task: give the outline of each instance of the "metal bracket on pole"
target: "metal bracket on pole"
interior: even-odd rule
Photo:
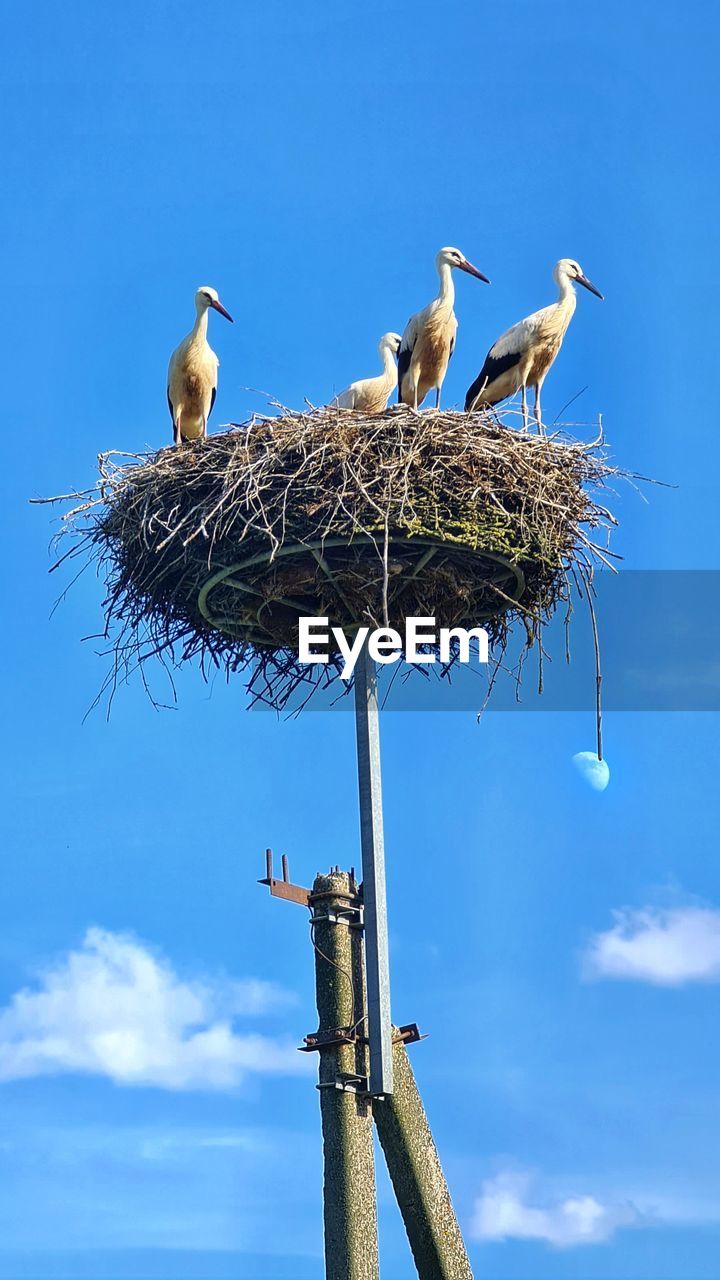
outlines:
[[[355,907],[350,907],[336,910],[328,909],[315,913],[311,916],[310,923],[314,925],[323,922],[339,925],[343,925],[351,929],[363,930],[364,924],[364,913],[362,905]]]
[[[313,1052],[346,1044],[367,1043],[367,1037],[358,1031],[357,1027],[342,1027],[324,1032],[318,1032],[304,1037],[305,1044],[298,1047],[300,1052]],[[418,1042],[426,1038],[420,1032],[416,1023],[410,1023],[396,1029],[393,1038],[393,1044],[409,1044]]]
[[[287,855],[282,854],[282,879],[275,878],[273,874],[273,857],[272,850],[268,848],[266,852],[266,876],[258,881],[258,883],[269,887],[271,896],[279,897],[306,907],[310,906],[311,893],[308,889],[290,882]]]
[[[354,683],[363,885],[369,1053],[370,1063],[368,1091],[371,1096],[390,1096],[393,1091],[393,1075],[386,893],[381,783],[378,702],[376,669],[364,644],[355,667]]]
[[[320,1091],[328,1089],[342,1092],[368,1096],[369,1092],[368,1081],[366,1077],[357,1075],[348,1075],[339,1076],[330,1081],[321,1082],[316,1085],[316,1089]]]

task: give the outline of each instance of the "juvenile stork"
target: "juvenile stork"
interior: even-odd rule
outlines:
[[[167,397],[173,424],[174,443],[179,446],[183,440],[206,438],[207,422],[216,397],[219,360],[207,341],[208,311],[211,307],[232,323],[232,318],[220,302],[216,290],[204,285],[195,293],[196,320],[192,330],[177,347],[171,357],[168,372]]]
[[[558,301],[532,314],[511,327],[497,340],[488,353],[480,373],[468,390],[465,402],[466,412],[494,405],[521,389],[522,395],[523,430],[528,430],[527,386],[534,387],[534,414],[539,430],[543,431],[540,400],[542,386],[549,370],[558,354],[576,306],[575,283],[580,284],[602,300],[603,296],[584,274],[579,264],[571,259],[561,259],[554,268],[553,277],[559,289]]]
[[[337,396],[334,402],[338,407],[360,411],[370,415],[381,413],[386,408],[388,400],[398,381],[396,358],[401,342],[400,335],[390,332],[383,335],[378,344],[378,348],[383,364],[383,372],[378,376],[353,382]]]
[[[470,263],[459,249],[445,246],[438,253],[435,261],[440,283],[439,293],[428,306],[410,318],[402,336],[398,360],[398,401],[417,409],[432,388],[436,390],[435,408],[439,410],[441,389],[453,351],[458,323],[453,309],[455,293],[452,272],[454,268],[458,268],[487,283],[489,279]]]

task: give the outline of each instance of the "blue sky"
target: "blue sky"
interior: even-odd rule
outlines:
[[[237,323],[210,325],[222,364],[214,427],[265,406],[254,386],[291,405],[322,401],[376,364],[375,341],[433,296],[436,248],[455,242],[494,284],[458,280],[459,339],[443,400],[458,404],[498,332],[554,296],[550,273],[558,256],[576,256],[608,301],[584,296],[543,398],[549,417],[585,386],[572,416],[590,424],[601,411],[617,461],[678,487],[618,495],[618,549],[630,568],[717,568],[714,423],[710,366],[718,279],[715,85],[719,20],[715,4],[531,2],[301,5],[104,5],[3,5],[2,119],[6,417],[3,515],[5,559],[2,924],[0,932],[0,1277],[308,1280],[322,1272],[317,1095],[295,1046],[314,1026],[311,959],[303,913],[269,901],[255,884],[266,844],[289,853],[294,876],[305,883],[332,862],[358,863],[353,728],[350,714],[306,714],[294,724],[245,713],[242,689],[181,674],[178,710],[158,715],[135,685],[118,697],[111,720],[85,715],[105,668],[84,636],[99,626],[101,587],[86,576],[49,622],[58,583],[48,576],[49,511],[26,500],[91,482],[99,450],[155,447],[170,440],[163,386],[168,354],[190,325],[194,288],[213,283]],[[717,867],[717,721],[710,715],[611,714],[605,726],[612,784],[598,796],[572,771],[571,754],[593,745],[590,714],[433,714],[388,714],[383,729],[394,1013],[431,1033],[412,1056],[477,1272],[497,1280],[713,1280],[720,1270],[720,1191],[716,1169],[720,874]],[[383,1277],[410,1274],[402,1228],[381,1175]]]

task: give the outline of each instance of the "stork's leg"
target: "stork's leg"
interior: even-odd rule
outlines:
[[[181,425],[181,410],[178,410],[177,414],[174,420],[174,443],[177,448],[182,444]]]
[[[545,433],[542,421],[540,400],[541,384],[539,381],[535,386],[534,391],[534,415],[538,428],[539,434],[544,435]]]
[[[523,423],[523,431],[527,432],[529,429],[527,395],[527,389],[525,384],[523,382],[522,389],[522,399],[521,403]]]
[[[409,375],[412,381],[413,399],[412,407],[414,412],[418,414],[418,391],[421,373],[421,369],[419,365],[415,365],[411,364]]]
[[[201,439],[207,439],[207,418],[203,417],[202,424]]]

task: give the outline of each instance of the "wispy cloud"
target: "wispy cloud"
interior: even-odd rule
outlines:
[[[523,1172],[504,1172],[484,1182],[480,1196],[476,1201],[469,1233],[476,1239],[488,1241],[519,1239],[543,1241],[558,1248],[597,1244],[608,1240],[618,1228],[636,1225],[642,1220],[634,1205],[616,1205],[604,1203],[590,1195],[572,1195],[545,1203],[530,1203],[533,1176]]]
[[[705,906],[686,906],[667,909],[648,906],[637,910],[626,908],[613,913],[615,922],[611,929],[595,934],[591,939],[584,955],[584,971],[586,976],[640,981],[675,987],[692,982],[720,981],[720,911]]]
[[[38,974],[35,988],[20,990],[0,1013],[0,1081],[50,1074],[77,1072],[106,1076],[119,1085],[148,1085],[174,1089],[226,1089],[236,1087],[247,1074],[295,1074],[307,1070],[307,1063],[291,1042],[236,1028],[237,1017],[260,1014],[289,1000],[288,994],[261,980],[181,980],[169,961],[132,936],[90,928],[80,948],[66,953],[54,965]]]

